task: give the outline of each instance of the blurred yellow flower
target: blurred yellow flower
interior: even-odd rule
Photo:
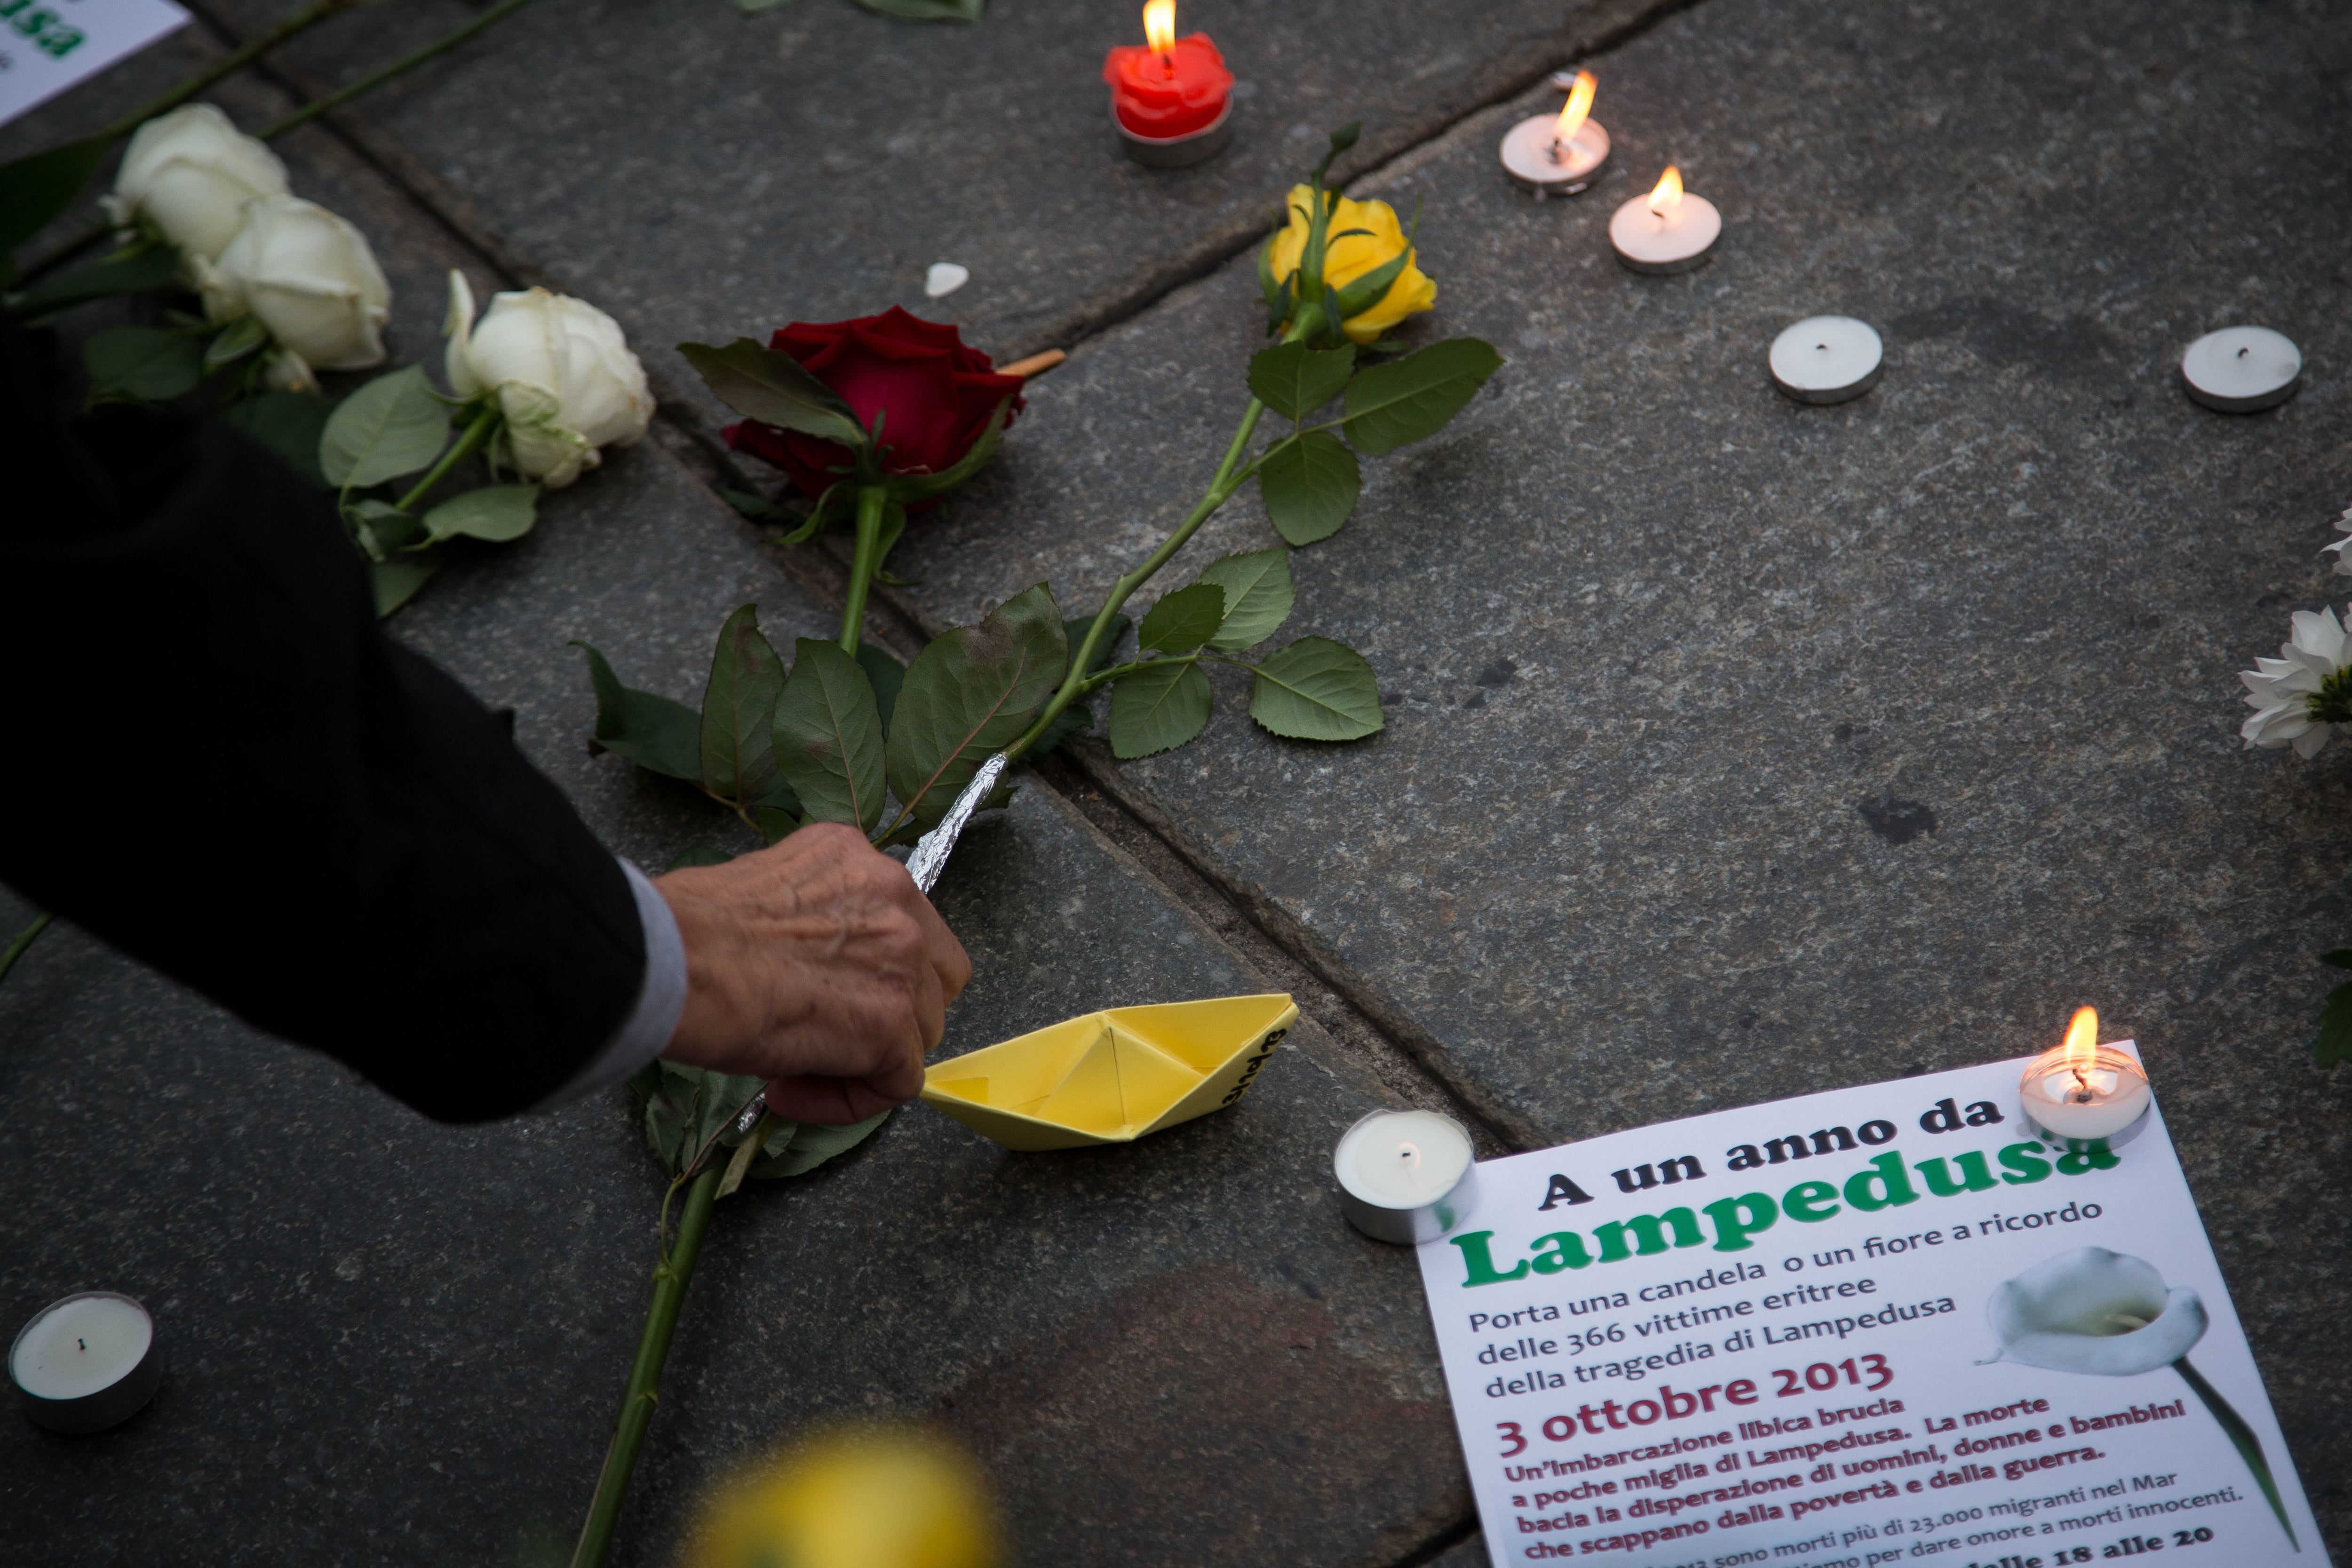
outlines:
[[[984,1485],[971,1461],[941,1437],[914,1428],[848,1428],[819,1434],[721,1489],[707,1506],[680,1562],[688,1568],[995,1568],[1003,1556]]]
[[[1327,232],[1333,237],[1327,244],[1323,280],[1333,286],[1343,286],[1392,260],[1401,252],[1408,253],[1407,264],[1381,299],[1343,322],[1344,332],[1356,342],[1368,343],[1411,314],[1433,309],[1435,294],[1434,281],[1419,270],[1394,210],[1387,203],[1337,197]],[[1312,189],[1303,184],[1291,189],[1288,226],[1274,237],[1268,263],[1277,282],[1296,275],[1307,237]]]

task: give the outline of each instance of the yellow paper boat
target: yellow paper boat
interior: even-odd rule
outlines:
[[[1040,1151],[1126,1142],[1222,1108],[1239,1099],[1298,1015],[1288,994],[1271,994],[1111,1009],[1084,1016],[940,1063],[928,1070],[921,1100],[992,1140],[1015,1151]]]

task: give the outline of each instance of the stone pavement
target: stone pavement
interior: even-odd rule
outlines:
[[[1630,6],[1185,6],[1257,86],[1235,154],[1173,180],[1124,167],[1108,149],[1092,65],[1130,14],[1003,0],[978,30],[897,26],[822,0],[744,20],[719,1],[544,0],[484,41],[288,147],[298,186],[361,221],[395,277],[400,357],[434,357],[443,267],[552,279],[615,310],[664,383],[669,433],[550,503],[534,539],[453,567],[394,625],[519,720],[519,737],[618,848],[653,864],[715,828],[707,812],[579,745],[593,710],[567,637],[596,640],[627,679],[691,697],[717,620],[752,599],[779,635],[825,626],[823,557],[768,555],[707,491],[714,406],[666,363],[668,343],[919,301],[929,260],[964,261],[974,284],[930,308],[1002,352],[1071,345],[985,482],[919,522],[899,554],[905,616],[935,630],[1042,576],[1084,605],[1181,515],[1232,422],[1259,310],[1237,246],[1317,145],[1286,128],[1366,116],[1358,193],[1414,202],[1441,307],[1414,334],[1480,333],[1512,363],[1443,437],[1380,462],[1348,531],[1301,553],[1294,624],[1362,647],[1381,673],[1391,728],[1360,746],[1309,749],[1256,732],[1234,688],[1192,748],[1129,765],[1082,748],[974,837],[940,894],[980,972],[950,1026],[953,1050],[1108,1002],[1292,985],[1316,1018],[1241,1108],[1122,1152],[1013,1158],[919,1109],[835,1171],[725,1206],[683,1327],[619,1560],[662,1561],[695,1485],[814,1414],[884,1408],[946,1418],[989,1460],[1028,1563],[1481,1562],[1411,1261],[1339,1227],[1322,1161],[1339,1128],[1375,1102],[1452,1103],[1519,1146],[2043,1046],[2080,1001],[2141,1039],[2329,1545],[2352,1545],[2341,1228],[2325,1223],[2347,1092],[2305,1064],[2322,952],[2346,938],[2341,764],[2238,752],[2233,672],[2336,589],[2316,551],[2352,488],[2341,426],[2348,37],[2326,6],[2110,0],[2084,8],[1816,6],[1714,0],[1661,17],[1592,59],[1617,153],[1608,183],[1578,201],[1533,205],[1492,166],[1500,129],[1556,96],[1496,99],[1639,19]],[[479,1563],[537,1519],[569,1527],[587,1492],[639,1311],[655,1179],[618,1099],[505,1130],[436,1129],[65,931],[0,986],[9,1310],[103,1278],[160,1303],[184,1355],[152,1413],[89,1445],[12,1431],[0,1474],[10,1561],[100,1562],[219,1538],[241,1554]],[[2241,319],[2277,325],[2304,346],[2310,384],[2276,414],[2220,417],[2185,401],[2171,369],[2189,337]],[[1716,259],[1683,279],[1633,278],[1607,255],[1606,217],[1672,160],[1727,218]],[[1858,404],[1804,409],[1771,392],[1761,360],[1781,325],[1823,310],[1864,316],[1887,338],[1886,379]],[[340,80],[464,13],[440,4],[366,12],[299,47],[297,81]],[[191,39],[131,65],[5,133],[8,151],[97,121],[170,79]],[[1272,541],[1247,500],[1186,556]],[[165,1113],[123,1138],[123,1086],[153,1092]]]

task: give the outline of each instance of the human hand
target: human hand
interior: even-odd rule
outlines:
[[[943,1037],[944,1009],[971,976],[969,958],[905,868],[845,825],[818,824],[800,829],[772,847],[720,865],[676,870],[655,880],[678,925],[689,975],[687,1001],[664,1055],[680,1064],[769,1079],[768,1109],[788,1120],[837,1126],[866,1119],[915,1096],[923,1083],[923,1055]]]

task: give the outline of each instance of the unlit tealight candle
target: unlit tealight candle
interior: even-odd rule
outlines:
[[[89,1433],[110,1427],[142,1408],[152,1395],[162,1374],[152,1319],[136,1300],[114,1292],[84,1292],[64,1298],[43,1310],[19,1333],[10,1351],[9,1370],[29,1416],[37,1424],[63,1433]]]
[[[1785,395],[1799,402],[1821,405],[1834,404],[1861,396],[1875,384],[1883,365],[1883,345],[1878,333],[1868,324],[1850,317],[1827,315],[1806,319],[1783,331],[1774,341],[1769,351],[1769,368],[1776,385]]]
[[[1466,1216],[1475,1185],[1475,1152],[1468,1132],[1454,1120],[1433,1111],[1378,1111],[1362,1118],[1344,1134],[1335,1152],[1334,1163],[1348,1219],[1367,1235],[1390,1242],[1412,1243],[1441,1237]]]
[[[2188,394],[2201,405],[2222,412],[2255,412],[2282,404],[2296,391],[2303,363],[2298,347],[2284,335],[2263,327],[2238,326],[2210,333],[2192,342],[2182,357],[2181,371]]]

